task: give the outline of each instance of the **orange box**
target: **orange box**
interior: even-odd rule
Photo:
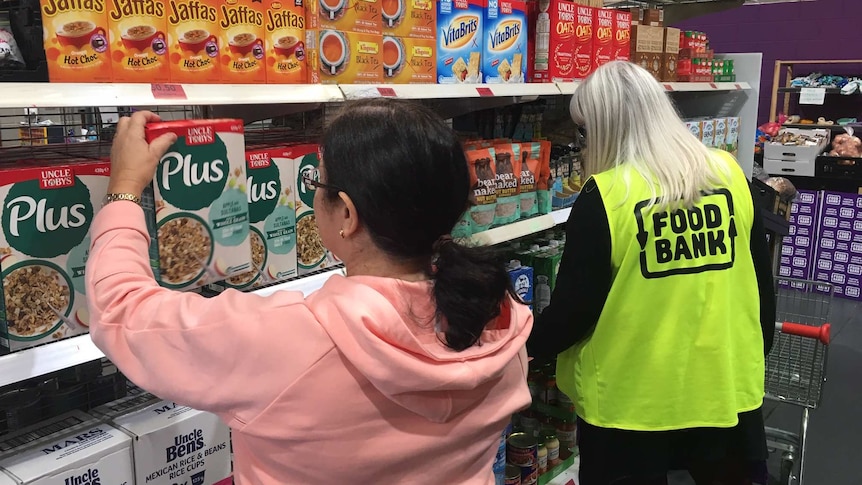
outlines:
[[[265,31],[264,24],[265,7],[262,1],[254,1],[222,0],[219,10],[219,44],[221,48],[220,62],[221,78],[223,82],[231,84],[266,84],[266,66],[264,42]]]
[[[436,13],[437,9],[434,0],[381,0],[381,14],[383,34],[403,38],[436,39]]]
[[[382,44],[383,40],[382,35],[338,31],[334,30],[308,30],[306,37],[306,44],[309,57],[309,77],[311,83],[337,84],[374,84],[383,82]]]
[[[306,2],[306,15],[308,27],[313,29],[374,34],[382,34],[382,23],[380,10],[381,0],[314,0]]]
[[[222,2],[218,0],[171,0],[168,4],[168,22],[167,26],[169,57],[171,68],[171,80],[175,83],[221,83],[219,56],[222,52],[219,36],[220,29],[218,12]]]
[[[114,82],[170,82],[170,64],[168,58],[168,44],[166,36],[167,24],[166,11],[164,3],[152,3],[150,8],[140,7],[135,0],[114,0],[108,4],[109,31],[113,76]]]
[[[88,2],[72,2],[57,0],[40,0],[40,4],[43,23],[43,38],[49,72],[50,82],[112,82],[112,68],[108,35],[108,19],[105,0],[99,0]]]
[[[306,83],[308,79],[305,38],[306,26],[305,11],[301,0],[268,0],[265,21],[265,37],[267,76],[267,82],[271,84]]]
[[[384,36],[382,46],[382,58],[384,82],[396,84],[432,84],[436,82],[436,39],[428,39],[402,38],[390,36]]]

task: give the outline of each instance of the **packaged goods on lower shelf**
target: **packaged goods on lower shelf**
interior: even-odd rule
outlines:
[[[121,431],[81,412],[72,412],[46,421],[4,437],[0,444],[0,485],[59,485],[82,484],[130,484],[135,483],[132,459],[132,439]]]
[[[314,208],[314,197],[316,189],[303,181],[304,176],[314,180],[319,180],[319,146],[314,144],[306,144],[287,147],[279,153],[278,164],[285,164],[292,161],[294,167],[296,194],[295,198],[296,216],[296,250],[298,274],[303,275],[341,263],[323,244],[318,230]]]
[[[242,120],[185,120],[150,124],[146,131],[149,141],[165,133],[175,133],[178,138],[161,159],[158,165],[152,191],[153,202],[144,204],[153,245],[151,254],[154,271],[160,284],[173,289],[193,289],[249,271],[252,267],[249,231],[243,124]]]
[[[177,483],[189,483],[199,485],[213,485],[221,482],[230,476],[231,470],[229,429],[216,415],[196,410],[168,401],[158,401],[138,410],[113,418],[112,424],[132,437],[134,466],[136,484],[171,485]]]
[[[0,348],[13,351],[87,332],[89,321],[85,297],[84,270],[90,247],[89,229],[106,193],[110,172],[110,163],[88,160],[69,160],[62,163],[42,162],[23,162],[0,170],[0,200],[3,206],[0,240],[0,267],[3,283],[0,301],[0,312],[4,317]]]

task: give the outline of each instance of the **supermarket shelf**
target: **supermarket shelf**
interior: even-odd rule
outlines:
[[[394,97],[406,99],[437,99],[528,96],[561,95],[560,91],[555,83],[537,83],[535,84],[471,84],[449,85],[427,84],[399,85],[338,85],[346,99],[356,99],[372,97]]]
[[[553,211],[551,214],[554,219],[555,225],[562,224],[567,222],[569,218],[571,210],[571,207],[565,208]]]
[[[580,460],[580,456],[575,456],[572,464],[567,468],[563,470],[557,475],[545,483],[548,485],[575,485],[578,481],[578,475]]]
[[[211,84],[153,85],[149,84],[93,83],[66,84],[58,83],[2,83],[3,94],[0,98],[0,108],[41,107],[123,106],[216,105],[306,103],[343,101],[343,94],[336,85],[227,85]],[[179,86],[182,93],[175,89]]]
[[[675,82],[673,83],[662,83],[666,90],[670,92],[705,92],[732,91],[747,90],[751,89],[749,83],[745,82],[725,82],[711,83],[689,82]]]
[[[344,269],[340,267],[305,277],[302,277],[279,284],[253,291],[253,293],[263,296],[267,296],[280,291],[300,291],[306,296],[322,287],[325,282],[331,277],[335,275],[344,275]]]
[[[575,91],[582,82],[568,82],[566,83],[557,83],[557,86],[561,93],[565,95],[569,95],[574,94]]]
[[[796,94],[800,93],[803,88],[801,87],[782,87],[777,89],[779,93],[796,93]],[[840,94],[841,91],[840,88],[834,87],[825,87],[826,94]],[[809,88],[822,88],[819,86],[809,86]]]
[[[468,240],[470,245],[485,246],[494,245],[523,237],[552,228],[558,224],[567,220],[571,209],[566,208],[554,211],[550,214],[540,216],[527,219],[478,233],[471,236]]]
[[[103,353],[95,346],[89,335],[82,335],[18,352],[13,353],[0,357],[0,387],[22,381],[37,376],[57,371],[104,357]]]

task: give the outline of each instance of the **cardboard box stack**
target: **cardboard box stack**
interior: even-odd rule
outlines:
[[[799,191],[799,195],[791,206],[790,225],[790,234],[783,238],[779,263],[779,269],[778,276],[797,279],[809,279],[811,266],[814,256],[816,238],[815,229],[817,221],[817,193],[812,191]]]
[[[632,51],[631,60],[649,71],[656,79],[660,79],[663,54],[664,50],[664,29],[661,27],[637,24],[632,26],[632,38],[631,43]]]
[[[680,47],[680,30],[675,28],[668,27],[664,29],[664,35],[662,59],[659,80],[665,82],[673,82],[677,81],[677,74],[676,70],[677,66]]]
[[[833,283],[835,296],[856,300],[862,300],[862,195],[850,194],[824,191],[819,193],[818,207],[819,211],[817,232],[816,257],[811,270],[811,279]]]
[[[713,52],[708,49],[708,39],[705,33],[693,31],[680,31],[679,53],[679,57],[677,69],[677,80],[683,82],[714,82],[713,69]]]

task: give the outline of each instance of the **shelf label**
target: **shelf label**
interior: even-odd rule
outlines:
[[[738,90],[742,90],[742,89],[741,85],[737,83],[736,85],[735,83],[735,89]]]
[[[380,96],[385,97],[397,97],[397,95],[394,89],[390,87],[378,87],[377,89]]]
[[[180,99],[184,100],[188,99],[183,87],[181,84],[161,83],[154,83],[150,85],[152,93],[155,99]]]
[[[823,105],[825,101],[826,89],[824,88],[801,88],[800,95],[799,104],[814,105]]]
[[[709,84],[712,89],[718,89],[718,88],[717,84],[713,83],[711,83]]]
[[[664,87],[666,91],[674,91],[673,85],[669,84],[664,84]]]
[[[490,88],[486,87],[477,87],[476,90],[480,97],[493,97],[494,95],[493,91]]]

